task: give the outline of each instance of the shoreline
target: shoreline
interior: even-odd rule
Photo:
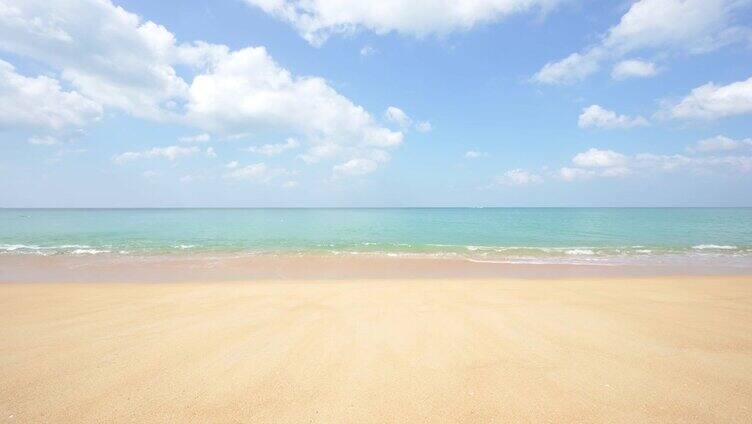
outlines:
[[[752,277],[654,277],[648,278],[456,279],[434,280],[399,279],[318,281],[291,280],[179,283],[0,284],[0,416],[20,422],[439,422],[749,422],[752,416],[748,401],[752,396]]]
[[[736,265],[692,262],[664,263],[638,262],[627,264],[596,263],[524,263],[477,260],[465,257],[397,256],[378,254],[364,254],[342,255],[309,253],[305,254],[197,254],[186,252],[178,254],[126,255],[105,254],[97,255],[32,255],[26,254],[0,255],[0,282],[218,282],[248,280],[331,280],[354,279],[441,279],[538,278],[553,279],[564,277],[579,278],[657,277],[663,276],[752,276],[752,263],[745,262]]]

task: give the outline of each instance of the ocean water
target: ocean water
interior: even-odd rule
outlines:
[[[752,266],[752,208],[415,208],[396,209],[68,209],[62,210],[0,209],[0,255],[148,255],[171,254],[308,254],[418,256],[465,258],[469,261],[511,263],[595,263],[612,264],[642,262],[677,263],[705,261],[733,266]]]

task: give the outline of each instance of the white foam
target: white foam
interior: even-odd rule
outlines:
[[[87,254],[94,255],[104,253],[108,253],[111,251],[107,250],[87,249],[76,249],[71,252],[72,254],[81,255]]]
[[[570,249],[572,250],[567,250],[565,253],[568,255],[593,255],[596,253],[592,250],[588,249]]]
[[[700,250],[733,250],[738,248],[736,246],[728,245],[703,244],[700,244],[702,245],[697,245],[692,247],[693,249]]]

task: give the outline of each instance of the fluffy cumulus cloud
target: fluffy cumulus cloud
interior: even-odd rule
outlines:
[[[717,136],[701,140],[694,145],[689,147],[687,150],[694,153],[698,153],[730,151],[734,151],[744,149],[752,149],[752,138],[738,139],[734,139],[721,135],[717,135]]]
[[[501,185],[516,186],[521,186],[543,183],[543,178],[539,175],[523,169],[513,169],[507,171],[502,175],[497,177],[496,180],[497,184]]]
[[[77,92],[63,90],[58,81],[47,76],[27,77],[18,74],[12,65],[0,59],[0,129],[26,128],[34,130],[59,131],[68,128],[82,127],[95,120],[100,118],[102,110],[98,104],[88,99]]]
[[[660,115],[680,119],[703,119],[710,120],[725,117],[752,113],[752,76],[746,80],[732,83],[727,85],[717,85],[711,82],[694,89],[686,96],[676,103],[666,102]]]
[[[129,13],[106,0],[66,0],[51,2],[44,0],[5,0],[0,8],[0,49],[35,59],[60,71],[60,76],[83,95],[101,105],[116,107],[142,117],[163,118],[170,114],[167,105],[185,98],[189,85],[180,78],[170,64],[179,61],[174,36],[163,27],[152,22],[142,22],[136,15]]]
[[[658,73],[658,69],[654,63],[645,61],[631,59],[633,60],[624,60],[616,64],[613,69],[611,75],[614,80],[622,80],[630,78],[645,78],[654,76]]]
[[[267,13],[293,25],[304,38],[313,45],[322,45],[332,34],[346,34],[362,29],[369,30],[379,34],[394,32],[420,37],[432,34],[442,35],[455,31],[466,30],[478,25],[497,21],[511,14],[537,10],[546,12],[564,0],[415,0],[411,1],[393,0],[366,0],[352,1],[330,0],[244,0],[249,4],[260,8]]]
[[[546,64],[533,78],[537,82],[548,84],[567,84],[580,81],[599,70],[601,61],[617,59],[635,51],[678,52],[692,54],[707,52],[728,44],[750,39],[750,28],[736,22],[742,9],[751,5],[749,0],[639,0],[631,5],[618,24],[612,27],[594,44],[563,59]],[[628,64],[620,70],[625,72],[616,72],[615,77],[623,77],[628,74],[642,73],[643,77],[651,71],[643,65]]]
[[[309,145],[307,156],[314,160],[329,159],[345,162],[365,156],[376,162],[403,142],[403,133],[380,126],[367,111],[336,91],[322,77],[298,76],[276,63],[263,47],[251,47],[233,51],[226,46],[201,42],[179,43],[171,32],[157,23],[145,21],[106,0],[62,0],[51,3],[45,0],[4,0],[0,5],[0,50],[35,60],[48,66],[58,74],[57,79],[42,77],[33,79],[17,76],[9,64],[0,64],[4,76],[0,81],[0,90],[10,93],[22,91],[7,86],[9,81],[38,86],[38,99],[50,105],[46,108],[25,108],[43,116],[16,116],[15,121],[41,123],[53,129],[66,124],[79,125],[100,115],[103,107],[123,111],[137,117],[183,124],[211,133],[228,135],[266,131],[285,132],[302,138]],[[68,91],[61,89],[61,82],[71,87]],[[17,114],[26,109],[15,107],[12,111]],[[202,135],[195,139],[183,141],[204,141]]]
[[[408,127],[412,124],[412,119],[401,109],[393,106],[389,106],[385,112],[384,116],[387,121],[398,124],[400,126],[404,127]]]
[[[625,115],[618,115],[616,112],[608,110],[598,105],[592,105],[583,109],[578,119],[578,127],[583,128],[624,129],[640,126],[648,125],[648,121],[644,118],[640,116],[632,117]]]
[[[390,105],[384,113],[384,118],[386,121],[397,125],[401,128],[406,130],[413,126],[413,119],[400,108]],[[414,124],[414,128],[419,132],[429,132],[433,129],[432,124],[428,121],[421,121]]]
[[[305,154],[311,162],[338,157],[348,160],[354,157],[366,154],[383,155],[388,150],[399,146],[403,141],[403,134],[378,125],[369,113],[338,93],[321,78],[311,77],[296,77],[273,61],[263,47],[241,49],[222,55],[206,72],[195,77],[190,88],[190,96],[187,106],[187,117],[189,121],[209,131],[232,133],[254,132],[261,129],[291,132],[305,137],[311,145]]]
[[[595,148],[591,148],[585,152],[579,153],[572,159],[573,163],[581,167],[594,168],[607,168],[611,167],[624,166],[627,160],[625,156],[619,153],[609,150],[600,150]]]
[[[166,147],[157,147],[138,152],[126,152],[118,155],[113,159],[115,163],[122,164],[140,159],[159,158],[163,158],[174,161],[181,157],[194,155],[200,152],[199,148],[195,146],[190,147],[176,146],[168,146]],[[210,157],[213,152],[213,149],[206,152]]]
[[[600,59],[604,55],[600,49],[593,49],[583,53],[573,53],[560,61],[547,63],[543,67],[539,72],[534,75],[533,80],[539,83],[548,84],[571,84],[582,80],[594,73],[598,71]]]
[[[654,172],[671,172],[681,170],[688,170],[699,173],[713,172],[734,173],[747,173],[752,172],[752,156],[746,155],[723,155],[719,156],[707,155],[660,154],[644,153],[633,155],[627,155],[609,150],[601,150],[593,148],[576,155],[571,159],[574,166],[564,166],[556,173],[563,181],[572,181],[599,177],[610,178],[644,174]],[[744,145],[748,140],[732,140],[733,148],[730,148],[729,141],[716,139],[709,142],[701,141],[698,145],[706,148],[702,153],[734,150]]]

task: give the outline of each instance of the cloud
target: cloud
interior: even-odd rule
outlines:
[[[252,146],[242,150],[246,150],[245,151],[266,156],[273,156],[278,155],[286,151],[295,149],[299,147],[300,143],[296,140],[292,138],[288,138],[285,143],[273,144],[265,144],[261,146]]]
[[[719,86],[711,82],[696,88],[688,95],[676,103],[665,102],[663,111],[659,112],[659,116],[681,119],[699,119],[712,120],[730,116],[748,114],[752,113],[752,76],[746,80],[732,83],[724,86]]]
[[[77,92],[63,90],[57,80],[46,76],[26,77],[18,74],[10,63],[0,60],[0,130],[23,128],[35,130],[43,130],[58,131],[73,127],[81,127],[99,119],[102,113],[102,108],[96,103],[86,98]]]
[[[581,167],[590,168],[616,167],[625,165],[628,159],[622,154],[609,150],[601,150],[594,148],[592,148],[584,152],[578,154],[572,159],[573,163]]]
[[[583,128],[624,129],[640,126],[648,125],[648,121],[644,118],[639,116],[633,118],[626,115],[619,115],[598,105],[591,105],[583,109],[578,120],[578,127]]]
[[[180,61],[174,36],[163,27],[152,22],[143,22],[135,15],[105,0],[67,0],[52,2],[45,0],[5,0],[0,19],[0,49],[44,63],[60,71],[61,77],[87,98],[101,105],[125,110],[135,116],[161,119],[170,116],[166,106],[169,101],[178,102],[186,97],[188,86],[177,74],[171,64]]]
[[[190,156],[200,152],[199,148],[194,146],[188,147],[177,146],[176,145],[159,148],[154,148],[140,152],[126,152],[116,156],[113,160],[118,164],[123,164],[135,160],[161,157],[173,161],[181,157]]]
[[[205,151],[205,155],[210,158],[216,158],[217,156],[217,155],[213,147],[208,147]]]
[[[570,84],[581,81],[599,70],[599,63],[602,53],[600,49],[593,49],[583,53],[574,53],[559,61],[547,63],[544,67],[533,76],[533,81],[545,84]]]
[[[238,161],[230,161],[232,162],[228,162],[225,166],[225,168],[230,169],[234,169],[238,167],[239,163]]]
[[[333,170],[335,177],[364,175],[372,172],[376,170],[378,166],[377,161],[364,158],[355,158],[339,165],[334,166]]]
[[[560,0],[459,0],[447,1],[419,0],[407,2],[400,0],[364,0],[343,2],[338,0],[244,0],[249,4],[260,8],[267,13],[294,26],[303,38],[313,45],[320,46],[333,34],[347,34],[364,29],[380,34],[394,32],[419,37],[430,35],[443,35],[456,31],[468,30],[476,26],[497,21],[508,15],[536,10],[547,12],[564,1]]]
[[[284,168],[274,168],[270,167],[265,163],[261,162],[241,167],[233,167],[231,170],[224,174],[224,178],[228,179],[246,181],[254,183],[268,183],[274,179],[289,174]]]
[[[35,136],[28,139],[28,143],[32,145],[39,145],[50,146],[59,144],[59,141],[55,137],[49,136]]]
[[[624,60],[615,65],[611,73],[612,78],[616,80],[622,80],[635,77],[638,78],[642,78],[651,77],[657,74],[658,71],[654,63],[640,60]]]
[[[181,137],[180,136],[179,141],[183,143],[205,143],[210,141],[211,139],[211,135],[207,133],[201,133],[203,134],[199,134],[192,136],[187,136]]]
[[[744,14],[738,12],[750,4],[749,0],[639,0],[631,5],[618,24],[612,27],[600,37],[598,42],[586,48],[581,53],[574,53],[561,60],[547,63],[532,79],[537,82],[547,84],[567,84],[583,80],[598,70],[601,62],[607,59],[617,59],[632,52],[646,50],[695,54],[705,53],[729,44],[741,41],[749,41],[752,31],[749,27],[736,25],[735,20]]]
[[[472,160],[484,157],[487,157],[488,155],[487,153],[474,150],[469,150],[464,154],[464,158]]]
[[[423,121],[415,124],[415,129],[420,132],[424,132],[423,133],[432,131],[433,128],[431,123],[427,121]]]
[[[405,135],[382,126],[363,108],[340,94],[322,78],[314,76],[298,76],[276,63],[263,46],[232,50],[227,46],[202,42],[180,43],[169,30],[112,4],[110,0],[4,0],[0,15],[0,50],[33,60],[50,67],[73,91],[63,91],[54,80],[39,76],[38,83],[47,87],[40,99],[56,103],[49,108],[27,108],[34,112],[45,111],[49,116],[21,116],[21,121],[54,128],[67,124],[80,125],[100,116],[102,108],[123,111],[136,117],[185,125],[210,133],[227,136],[275,131],[298,137],[309,145],[307,156],[319,161],[325,157],[315,157],[321,146],[332,146],[330,159],[347,160],[367,155],[376,149],[381,156],[402,144]],[[7,74],[13,70],[7,63],[1,70]],[[27,109],[16,107],[11,111],[17,114]],[[0,83],[7,85],[7,76]]]
[[[395,123],[402,127],[408,127],[412,124],[412,119],[402,110],[398,108],[393,106],[389,106],[386,111],[384,115],[386,120],[390,122]]]
[[[507,171],[502,175],[496,178],[496,182],[501,185],[522,186],[536,184],[543,182],[543,178],[541,176],[522,169],[513,169]]]
[[[369,113],[335,91],[322,78],[308,77],[296,78],[288,71],[278,66],[262,47],[237,50],[221,57],[209,72],[195,77],[190,89],[190,100],[187,106],[189,120],[209,131],[234,134],[264,130],[286,131],[305,136],[310,145],[305,155],[311,162],[334,157],[356,158],[365,150],[378,150],[383,153],[402,144],[404,138],[403,133],[379,126]]]
[[[577,167],[561,167],[557,175],[565,181],[572,181],[600,177],[610,178],[644,174],[654,172],[672,172],[683,169],[699,173],[706,173],[712,171],[717,171],[725,173],[747,173],[752,172],[752,156],[739,155],[735,156],[690,156],[679,154],[664,154],[642,153],[631,156],[608,150],[600,150],[592,148],[587,151],[574,156],[572,161]]]
[[[413,125],[413,119],[409,116],[401,109],[390,105],[385,112],[384,117],[386,121],[396,124],[404,129],[406,129]],[[429,132],[433,129],[432,124],[428,121],[421,121],[414,124],[414,129],[421,133]]]
[[[723,151],[732,151],[747,148],[752,148],[752,138],[737,140],[722,135],[718,135],[714,137],[698,141],[695,145],[688,148],[688,151],[695,153],[699,153]]]
[[[563,180],[571,182],[580,179],[584,179],[589,178],[595,175],[595,171],[578,168],[562,167],[559,171],[559,175]]]

